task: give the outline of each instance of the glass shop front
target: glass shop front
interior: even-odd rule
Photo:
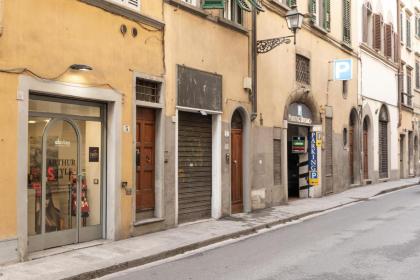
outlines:
[[[105,114],[106,104],[59,98],[36,94],[31,94],[29,102],[28,135],[28,182],[27,187],[29,252],[37,251],[49,248],[89,241],[102,238],[104,233],[105,205],[104,201],[106,184],[104,174],[104,163],[106,159]]]

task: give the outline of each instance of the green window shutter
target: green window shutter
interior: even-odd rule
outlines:
[[[323,24],[323,28],[327,30],[328,31],[330,31],[330,0],[323,0],[323,17],[324,21]]]
[[[290,7],[294,6],[295,4],[296,6],[296,0],[287,0],[287,5]]]
[[[225,5],[224,0],[204,0],[202,6],[203,9],[224,9],[225,7]]]
[[[350,44],[351,42],[351,4],[350,0],[343,0],[343,41],[346,43]]]
[[[251,5],[260,12],[264,12],[265,11],[260,0],[248,0]]]
[[[231,1],[236,1],[236,2],[241,9],[248,12],[251,12],[252,10],[248,3],[244,0],[233,0]]]
[[[316,22],[316,0],[309,0],[309,5],[308,9],[310,14],[311,14],[311,20],[312,24],[315,24]]]

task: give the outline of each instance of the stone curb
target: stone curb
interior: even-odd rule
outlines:
[[[418,185],[419,185],[420,182],[416,183],[413,183],[406,185],[401,186],[384,190],[380,192],[375,195],[374,196],[374,197],[388,193],[394,192],[400,190],[411,187]]]
[[[364,197],[359,199],[354,199],[350,202],[340,204],[332,207],[314,211],[310,211],[302,214],[295,215],[291,217],[282,219],[251,227],[247,229],[227,234],[202,241],[183,246],[156,254],[124,262],[107,267],[65,278],[62,280],[84,280],[93,279],[114,273],[126,270],[127,269],[136,267],[182,254],[186,252],[191,251],[230,239],[233,239],[253,234],[260,230],[273,227],[277,225],[283,224],[316,214],[317,214],[366,200]],[[381,191],[370,197],[375,197],[384,194],[396,191],[418,185],[418,183],[412,183],[410,184],[401,186]]]

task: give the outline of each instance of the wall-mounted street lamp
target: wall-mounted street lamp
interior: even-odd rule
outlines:
[[[83,64],[74,64],[70,66],[69,65],[69,69],[79,71],[91,71],[94,69],[91,66]]]
[[[299,29],[301,29],[303,23],[304,15],[297,10],[297,6],[295,5],[287,12],[286,17],[287,25],[289,30],[292,31],[293,35],[286,36],[263,40],[257,41],[257,53],[266,53],[270,51],[281,44],[288,44],[291,42],[290,38],[294,37],[294,44],[296,44],[296,34]]]

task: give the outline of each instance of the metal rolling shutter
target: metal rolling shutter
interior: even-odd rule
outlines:
[[[212,170],[212,121],[211,116],[202,116],[201,114],[181,112],[179,113],[178,142],[178,222],[181,223],[211,217]]]
[[[383,121],[380,121],[379,124],[379,172],[380,178],[387,178],[388,176],[388,154],[387,127],[387,122]]]
[[[332,118],[326,118],[325,121],[325,151],[326,157],[325,184],[325,194],[333,193],[333,138],[333,125]]]

